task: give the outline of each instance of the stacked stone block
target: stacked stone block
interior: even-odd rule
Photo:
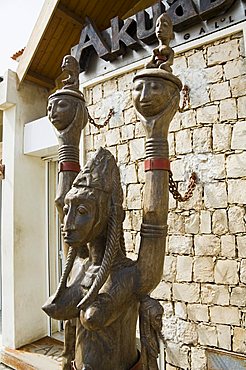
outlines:
[[[187,203],[177,203],[170,194],[167,247],[163,279],[152,295],[160,300],[164,308],[163,331],[166,341],[166,358],[168,370],[180,369],[199,370],[207,369],[206,358],[206,348],[216,348],[246,354],[246,307],[246,145],[246,72],[243,34],[237,34],[176,56],[173,72],[190,88],[190,107],[186,107],[184,112],[176,114],[170,126],[169,147],[173,175],[181,193],[185,192],[191,172],[195,171],[198,177],[198,183],[193,196]],[[85,145],[87,158],[100,146],[106,146],[116,157],[120,169],[125,198],[124,203],[126,214],[124,225],[127,251],[132,258],[136,258],[139,247],[144,172],[143,165],[145,138],[144,130],[136,117],[132,103],[131,90],[134,72],[110,80],[86,90],[86,97],[89,111],[98,123],[103,123],[110,108],[114,108],[115,114],[107,126],[99,130],[92,125],[86,127]]]

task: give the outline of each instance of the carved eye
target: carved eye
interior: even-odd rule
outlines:
[[[89,213],[88,212],[88,211],[84,206],[80,205],[77,209],[78,212],[82,215]]]
[[[135,85],[134,89],[137,91],[141,91],[143,87],[143,84],[141,83],[139,83]]]
[[[63,100],[60,100],[58,104],[59,107],[62,108],[66,108],[68,105],[68,103]]]
[[[65,205],[63,208],[63,211],[65,215],[68,214],[69,207],[67,206],[69,205]]]
[[[51,111],[52,107],[51,105],[48,105],[47,110],[49,113]]]
[[[157,90],[159,88],[158,84],[157,84],[153,82],[152,84],[151,82],[151,87],[153,90]]]

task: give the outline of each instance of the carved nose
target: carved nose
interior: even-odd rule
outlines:
[[[141,93],[140,100],[142,102],[148,101],[149,99],[149,89],[145,86],[144,86]]]
[[[63,232],[65,232],[75,230],[75,226],[74,223],[68,223],[70,224],[65,223],[63,228]]]
[[[57,114],[56,110],[52,110],[51,112],[51,116],[54,120],[57,116]]]
[[[74,217],[72,217],[69,215],[66,217],[65,215],[63,229],[64,232],[68,231],[75,230],[75,226]]]

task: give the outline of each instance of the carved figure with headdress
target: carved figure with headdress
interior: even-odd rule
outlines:
[[[157,300],[147,296],[141,301],[140,306],[139,314],[140,318],[140,328],[141,350],[141,358],[142,362],[143,370],[158,370],[157,359],[159,355],[160,351],[160,346],[159,342],[161,339],[164,343],[164,339],[162,333],[162,322],[163,308]]]
[[[82,129],[84,128],[88,120],[88,115],[83,94],[79,89],[79,66],[77,61],[73,56],[69,55],[64,57],[63,64],[63,69],[66,69],[72,73],[69,79],[62,81],[66,84],[61,88],[49,96],[47,111],[48,111],[48,117],[54,128],[58,138],[59,146],[58,152],[59,158],[59,175],[58,188],[56,202],[61,222],[62,224],[64,213],[63,214],[64,199],[65,195],[71,187],[73,181],[80,169],[79,162],[79,143]],[[65,177],[62,170],[63,168],[67,170]],[[75,165],[67,166],[66,163],[71,163]]]
[[[64,214],[64,200],[65,196],[70,189],[75,178],[80,170],[79,157],[79,145],[81,133],[88,120],[88,115],[83,94],[79,89],[79,65],[76,59],[72,55],[68,55],[63,58],[62,67],[63,72],[69,76],[62,81],[64,86],[53,93],[49,97],[47,110],[49,119],[53,126],[59,143],[58,154],[58,166],[59,170],[58,179],[58,184],[55,202],[59,215],[61,225],[63,224]],[[76,330],[76,326],[73,319],[65,322],[65,341],[63,357],[63,369],[70,369],[70,365],[71,361],[74,357],[74,353]],[[60,300],[64,298],[58,294],[64,286],[66,279],[63,279],[60,283],[56,296],[56,301],[52,302],[54,297],[51,297],[46,305],[49,305],[51,311],[58,310],[57,315],[59,316],[59,308],[61,304]],[[64,255],[67,260],[65,271],[71,270],[71,262],[69,266],[71,251],[68,257],[69,245],[63,241],[63,247]],[[88,256],[87,245],[81,245],[76,254],[83,257]],[[76,268],[82,271],[87,267],[76,261]],[[73,280],[70,275],[70,284]],[[70,287],[70,293],[74,291]],[[69,312],[71,304],[67,308]],[[67,315],[73,318],[73,314]]]
[[[123,228],[124,213],[123,206],[123,194],[118,166],[114,157],[107,149],[100,148],[77,175],[64,197],[62,210],[63,220],[62,232],[65,244],[69,246],[66,265],[56,293],[48,301],[42,309],[51,317],[69,323],[73,322],[73,326],[68,326],[76,336],[67,336],[64,353],[67,362],[63,364],[63,370],[67,370],[71,367],[77,370],[140,370],[157,368],[156,359],[159,350],[158,341],[161,336],[161,327],[160,318],[162,311],[160,304],[148,296],[161,279],[163,271],[167,226],[170,163],[168,159],[168,145],[167,138],[169,124],[178,108],[181,81],[171,73],[170,64],[172,58],[171,53],[162,69],[154,63],[154,68],[147,68],[134,75],[133,101],[137,114],[144,126],[146,134],[145,183],[141,237],[138,259],[134,261],[126,257]],[[142,365],[136,342],[136,328],[140,305],[141,324],[140,325],[143,347],[147,359]],[[83,245],[88,252],[88,258],[81,258],[79,251]],[[58,130],[65,132],[68,126]],[[66,178],[66,171],[62,171],[64,178]],[[61,97],[59,92],[55,99]],[[69,357],[70,353],[74,358]]]
[[[100,365],[102,369],[118,368],[118,356],[104,357],[105,352],[115,350],[123,352],[124,358],[130,369],[132,362],[136,362],[138,358],[135,333],[129,329],[129,323],[132,328],[136,322],[139,303],[137,297],[133,295],[137,282],[136,264],[126,257],[123,234],[123,227],[124,213],[122,205],[123,195],[118,167],[112,154],[108,150],[100,148],[93,158],[86,165],[76,178],[71,189],[65,197],[63,234],[65,242],[70,245],[67,264],[57,292],[49,300],[43,308],[48,315],[55,319],[66,320],[77,317],[76,331],[80,338],[75,349],[76,355],[76,368],[80,369],[86,361],[94,369],[98,368],[98,358],[89,356],[87,347],[94,343],[95,349],[100,355]],[[72,268],[76,263],[77,247],[88,244],[89,258],[83,262],[73,277],[66,283]],[[128,344],[123,347],[116,345],[123,343],[125,336],[128,336]],[[113,332],[117,333],[117,340],[113,339]]]
[[[70,55],[66,55],[63,59],[61,68],[64,73],[65,71],[67,75],[68,73],[68,77],[66,79],[62,80],[65,89],[79,89],[79,71],[80,73],[79,65],[77,61],[74,57]]]
[[[157,20],[156,27],[156,35],[159,43],[158,47],[153,49],[153,54],[150,61],[146,64],[146,68],[160,68],[168,72],[172,72],[171,66],[173,65],[174,55],[174,51],[169,45],[174,36],[172,22],[170,17],[167,13],[163,13]]]

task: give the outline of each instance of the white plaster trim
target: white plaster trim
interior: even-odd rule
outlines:
[[[182,53],[191,49],[199,47],[205,44],[207,44],[223,38],[229,36],[238,32],[243,31],[244,42],[245,42],[245,38],[246,22],[244,21],[233,26],[226,28],[223,29],[208,35],[195,40],[193,40],[185,44],[175,47],[174,48],[175,53],[178,54]]]
[[[4,79],[3,80],[0,84],[0,110],[6,110],[10,108],[15,105],[17,100],[16,93],[16,73],[10,70],[7,70],[4,75]]]

